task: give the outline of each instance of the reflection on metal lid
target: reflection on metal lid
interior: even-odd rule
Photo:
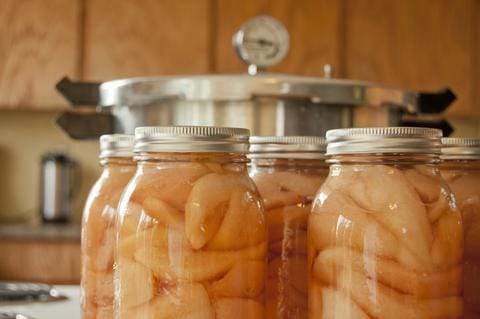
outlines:
[[[164,127],[140,127],[135,129],[135,143],[134,150],[136,153],[147,152],[220,152],[243,153],[247,152],[248,148],[248,138],[250,134],[249,130],[241,128],[218,127],[210,126],[166,126]]]
[[[433,154],[439,154],[441,143],[442,131],[437,129],[414,127],[372,127],[370,128],[360,128],[338,129],[328,131],[326,135],[328,145],[327,148],[327,155],[350,154],[395,153],[410,153]]]

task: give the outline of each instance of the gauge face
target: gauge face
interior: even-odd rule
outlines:
[[[285,27],[277,20],[268,16],[259,16],[247,21],[233,37],[233,42],[238,54],[243,61],[250,65],[255,65],[261,68],[271,66],[277,64],[285,57],[288,52],[289,44],[289,35]]]

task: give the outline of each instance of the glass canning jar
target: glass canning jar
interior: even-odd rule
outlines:
[[[82,319],[113,318],[113,265],[114,259],[115,223],[118,201],[123,190],[135,172],[135,164],[133,160],[133,136],[116,134],[100,136],[100,163],[103,169],[101,175],[89,193],[84,210],[82,219],[81,252],[82,260],[81,297]]]
[[[249,167],[250,175],[256,184],[264,203],[268,232],[268,255],[266,293],[266,318],[302,319],[307,317],[307,305],[308,301],[307,292],[307,220],[315,194],[328,174],[328,167],[325,162],[325,139],[321,137],[305,136],[286,136],[282,137],[270,136],[252,136],[250,140],[250,149],[249,156],[251,163]]]
[[[309,283],[309,318],[332,318],[337,319],[360,318],[404,319],[415,318],[463,318],[462,278],[463,250],[463,228],[461,214],[446,183],[441,176],[438,164],[439,160],[441,131],[424,128],[393,127],[389,128],[363,128],[334,130],[327,132],[327,151],[330,173],[317,195],[309,218],[308,239]]]
[[[263,208],[260,197],[253,182],[247,173],[248,130],[216,127],[147,127],[135,129],[135,150],[138,168],[119,205],[119,215],[115,278],[116,318],[126,319],[189,318],[264,318],[264,291],[267,239]]]
[[[464,298],[465,302],[464,307],[464,318],[480,318],[480,139],[468,138],[444,138],[442,141],[442,159],[441,172],[454,194],[459,208],[463,215],[464,229],[464,243],[465,247],[464,256]]]

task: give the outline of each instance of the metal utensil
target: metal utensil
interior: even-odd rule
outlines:
[[[41,164],[40,199],[40,211],[43,222],[68,222],[71,215],[71,208],[78,182],[79,177],[78,170],[78,164],[74,159],[67,155],[62,153],[47,153],[42,157]]]
[[[64,296],[55,289],[47,284],[33,283],[7,282],[0,282],[0,302],[5,301],[37,301],[46,302],[51,301],[64,300],[68,298]]]
[[[36,318],[15,312],[0,312],[0,319],[34,319]]]

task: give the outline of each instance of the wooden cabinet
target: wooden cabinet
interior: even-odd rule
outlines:
[[[80,281],[80,226],[72,224],[19,224],[17,225],[0,225],[0,280],[44,282],[54,284],[78,284]]]
[[[173,74],[207,73],[211,62],[210,53],[211,40],[209,37],[211,8],[208,0],[124,0],[120,1],[112,0],[86,0],[84,34],[85,32],[83,71],[84,80],[105,80],[122,77],[147,76]]]
[[[2,238],[0,245],[0,250],[2,255],[0,263],[0,280],[23,281],[43,282],[53,284],[78,284],[80,281],[80,243],[77,241],[60,241],[38,240],[20,240],[6,239]]]
[[[458,1],[440,0],[433,1],[429,0],[395,0],[391,1],[375,0],[345,0],[345,73],[346,77],[369,80],[406,88],[425,90],[437,89],[446,86],[452,87],[458,96],[458,100],[448,111],[451,116],[480,115],[480,103],[475,102],[475,95],[478,91],[478,84],[474,81],[480,76],[478,44],[473,34],[480,31],[478,6],[480,2],[476,0],[462,0]]]
[[[80,58],[80,42],[81,38],[80,21],[81,14],[80,5],[80,0],[0,0],[0,108],[57,109],[66,105],[62,98],[54,91],[54,85],[62,76],[67,75],[75,79],[79,76]]]
[[[291,48],[287,57],[280,65],[273,67],[268,71],[323,76],[323,65],[328,64],[334,65],[337,75],[341,75],[343,66],[341,62],[343,53],[342,42],[342,22],[341,17],[342,1],[328,0],[305,0],[301,1],[289,0],[247,0],[241,1],[229,0],[215,1],[215,34],[214,51],[215,57],[214,72],[231,73],[246,72],[246,67],[237,57],[232,47],[232,36],[246,20],[258,15],[270,15],[280,20],[286,27],[290,34],[290,42]]]
[[[272,15],[285,24],[291,36],[291,50],[284,61],[269,71],[321,76],[325,64],[333,64],[335,77],[375,81],[405,88],[427,90],[450,86],[458,93],[458,100],[448,113],[454,117],[480,116],[480,0],[390,0],[180,0],[0,0],[0,108],[54,109],[66,105],[53,88],[58,79],[66,74],[74,78],[97,81],[123,77],[181,74],[220,73],[246,73],[246,66],[236,57],[230,40],[242,23],[252,17],[263,14]]]

